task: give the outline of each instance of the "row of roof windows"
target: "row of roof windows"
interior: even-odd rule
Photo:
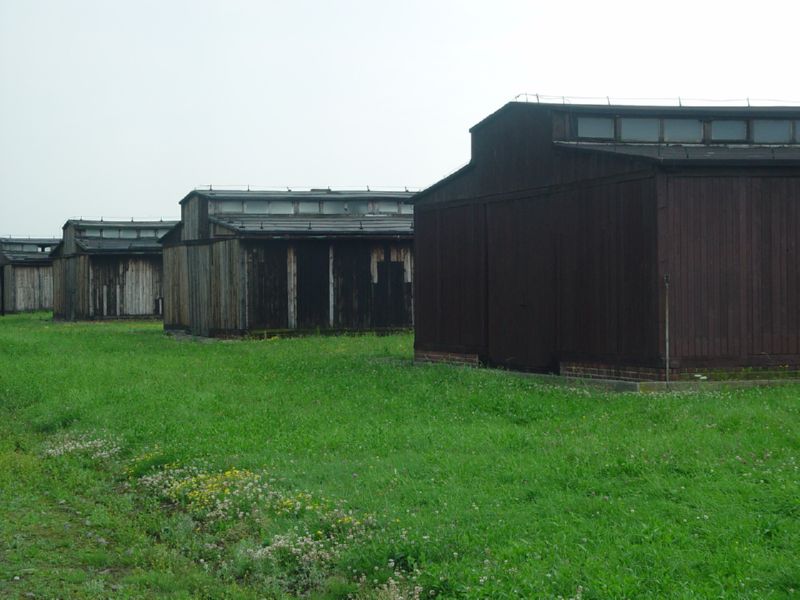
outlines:
[[[89,228],[76,230],[76,234],[80,237],[100,238],[109,239],[156,239],[166,234],[170,230],[166,228],[162,229],[141,229],[119,228],[107,228]]]
[[[236,213],[274,215],[313,214],[331,215],[342,214],[358,215],[369,214],[413,214],[413,205],[398,200],[351,200],[347,201],[325,200],[240,200],[220,199],[210,202],[210,210],[211,214]]]
[[[28,252],[49,253],[53,247],[48,245],[20,243],[9,243],[7,242],[2,244],[2,250],[13,252]]]
[[[791,144],[800,143],[800,120],[756,119],[713,119],[709,120],[678,118],[611,117],[599,116],[578,116],[575,130],[577,139],[630,142],[669,143],[742,143],[769,144]]]

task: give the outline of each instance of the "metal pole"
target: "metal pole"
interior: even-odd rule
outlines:
[[[665,377],[666,387],[669,388],[670,376],[670,351],[669,328],[669,274],[664,274],[665,300]]]

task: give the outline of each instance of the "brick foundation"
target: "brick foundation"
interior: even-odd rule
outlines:
[[[460,364],[465,365],[478,366],[480,362],[477,354],[467,354],[448,352],[426,351],[415,351],[415,361],[422,362]]]
[[[777,366],[715,368],[680,367],[670,369],[670,381],[717,381],[800,378],[800,365],[783,365]],[[611,365],[599,363],[577,362],[561,362],[560,367],[560,375],[567,377],[576,377],[592,379],[602,379],[626,381],[665,381],[665,368],[659,368]]]

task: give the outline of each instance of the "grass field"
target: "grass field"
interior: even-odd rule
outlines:
[[[652,395],[619,394],[544,386],[528,378],[491,370],[412,364],[412,336],[315,337],[277,340],[198,342],[168,338],[154,322],[63,324],[39,314],[0,319],[0,598],[152,598],[156,597],[467,598],[778,598],[800,593],[800,404],[798,387]]]

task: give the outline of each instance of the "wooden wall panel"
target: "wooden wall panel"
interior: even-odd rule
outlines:
[[[66,315],[65,280],[65,265],[66,259],[62,258],[55,258],[52,263],[53,275],[53,313],[55,319],[64,319]]]
[[[284,329],[288,327],[287,261],[287,244],[283,242],[244,242],[241,249],[246,255],[247,309],[246,329]]]
[[[654,182],[650,177],[621,183],[584,187],[523,199],[488,204],[488,315],[489,359],[492,363],[539,371],[557,371],[562,360],[600,361],[630,364],[657,361],[658,317],[654,293],[656,285],[656,230]]]
[[[13,284],[14,276],[14,267],[11,265],[2,265],[0,268],[2,271],[2,289],[0,289],[1,296],[0,300],[3,304],[3,312],[10,313],[14,311],[15,301],[15,289]]]
[[[200,197],[194,196],[183,202],[181,209],[183,225],[181,233],[181,241],[187,241],[203,239],[208,237],[209,233],[208,200]]]
[[[240,247],[239,241],[234,239],[214,242],[211,247],[211,320],[210,329],[214,332],[237,332],[244,328],[240,323],[239,313],[240,309],[240,294],[244,293],[244,287],[241,280],[239,255]]]
[[[207,337],[212,327],[210,306],[211,296],[211,254],[209,245],[193,245],[187,247],[188,284],[188,300],[190,329],[193,334]]]
[[[339,328],[365,329],[373,326],[373,279],[371,265],[372,244],[368,242],[349,241],[335,243],[333,250],[334,319],[333,326]]]
[[[486,298],[487,282],[485,274],[486,253],[485,206],[480,204],[415,210],[415,232],[414,263],[415,273],[414,312],[416,332],[415,347],[419,350],[437,350],[485,355],[486,349]]]
[[[88,257],[84,256],[58,257],[53,262],[53,302],[54,318],[68,320],[85,319],[89,318],[89,280]]]
[[[50,310],[53,306],[53,282],[52,267],[48,265],[7,265],[5,281],[10,296],[7,300],[6,310],[21,312],[25,311]]]
[[[294,244],[297,261],[297,329],[312,329],[329,327],[329,303],[330,299],[329,264],[329,242],[313,240],[306,240]]]
[[[188,287],[187,250],[185,246],[171,246],[164,248],[163,256],[164,325],[168,329],[188,329],[189,325]]]
[[[88,318],[98,318],[141,316],[160,316],[162,309],[162,256],[114,256],[89,256],[89,271]]]
[[[796,362],[800,357],[800,256],[797,239],[800,228],[800,177],[745,175],[716,175],[687,173],[666,178],[662,213],[669,234],[662,249],[661,271],[670,275],[671,351],[676,365],[764,365]]]

